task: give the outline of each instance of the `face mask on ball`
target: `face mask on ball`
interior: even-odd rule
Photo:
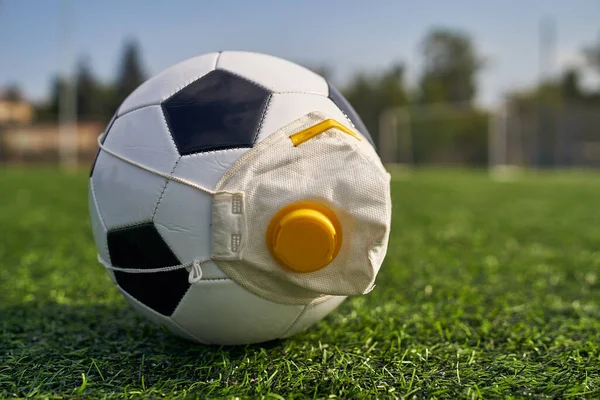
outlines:
[[[213,190],[163,174],[115,154],[99,143],[101,149],[138,167],[209,193],[213,196],[211,232],[212,236],[210,260],[214,261],[228,277],[256,295],[274,302],[286,304],[313,304],[334,296],[345,296],[365,294],[371,291],[387,250],[391,219],[390,178],[372,146],[349,128],[319,112],[313,112],[293,122],[267,137],[242,156],[221,179]],[[201,279],[201,265],[206,259],[191,264],[143,271],[147,273],[190,267],[190,283]],[[109,266],[103,263],[108,268],[125,271],[129,270]]]

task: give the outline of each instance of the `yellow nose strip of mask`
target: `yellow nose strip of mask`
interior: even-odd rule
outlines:
[[[337,121],[333,119],[328,119],[299,132],[295,133],[290,136],[290,139],[295,147],[322,133],[330,129],[334,128],[356,138],[357,140],[361,139],[351,130],[347,127]]]
[[[342,233],[341,226],[334,213],[326,207],[312,202],[299,202],[288,205],[277,212],[270,222],[267,232],[267,244],[273,258],[281,265],[293,271],[302,273],[318,271],[332,262],[339,252],[342,241]]]

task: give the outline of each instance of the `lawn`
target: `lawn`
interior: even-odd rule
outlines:
[[[493,182],[482,171],[422,171],[393,177],[393,228],[387,259],[372,293],[349,300],[320,324],[290,340],[240,347],[202,347],[177,339],[137,315],[121,297],[97,261],[87,213],[87,172],[70,175],[38,169],[1,170],[0,178],[0,398],[39,397],[127,398],[131,397],[268,398],[478,398],[483,397],[600,398],[600,174],[574,173],[528,175],[512,182]]]

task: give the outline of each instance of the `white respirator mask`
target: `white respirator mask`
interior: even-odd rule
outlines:
[[[123,157],[108,149],[99,141],[102,150],[133,165],[213,195],[211,230],[211,253],[209,257],[188,264],[148,270],[118,268],[101,261],[106,268],[133,273],[151,273],[191,267],[189,279],[192,284],[201,279],[201,264],[211,259],[231,279],[258,296],[277,303],[300,305],[316,304],[333,296],[345,296],[365,294],[371,291],[387,250],[391,221],[390,177],[372,146],[351,129],[320,112],[312,112],[276,131],[245,153],[225,174],[212,190],[160,172]]]

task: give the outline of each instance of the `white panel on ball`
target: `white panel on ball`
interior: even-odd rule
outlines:
[[[256,142],[259,142],[288,124],[306,115],[311,112],[318,111],[322,112],[329,116],[350,127],[353,126],[348,122],[344,113],[328,98],[320,95],[310,94],[287,93],[283,94],[274,94],[272,97]]]
[[[173,174],[175,176],[209,189],[213,189],[222,177],[241,156],[247,152],[250,148],[236,148],[234,149],[229,149],[205,152],[191,155],[184,156],[180,159],[176,168]]]
[[[157,176],[104,153],[101,153],[98,158],[92,179],[98,205],[107,229],[112,229],[150,221],[161,193],[167,180]]]
[[[154,224],[161,236],[177,257],[181,263],[187,263],[196,260],[210,257],[211,221],[212,196],[199,190],[170,180],[163,194],[154,218]],[[202,264],[203,277],[208,279],[215,278],[223,278],[227,276],[212,262]],[[178,163],[176,170],[180,167]]]
[[[110,263],[110,258],[107,240],[107,230],[99,213],[93,189],[93,185],[89,184],[88,203],[93,237],[96,244],[98,253],[103,260]],[[114,274],[112,270],[107,270],[110,277],[113,282],[116,283]]]
[[[307,306],[300,316],[288,330],[284,335],[284,337],[291,337],[305,330],[319,321],[338,307],[346,298],[345,296],[335,296],[321,303],[315,305]]]
[[[119,159],[101,150],[97,160],[92,179],[96,200],[107,229],[124,226],[151,220],[166,182],[163,178]],[[131,160],[165,173],[171,173],[179,157],[164,120],[160,106],[152,106],[135,111],[117,119],[111,128],[104,143],[105,147]]]
[[[171,317],[175,322],[200,340],[210,344],[222,344],[227,345],[256,343],[276,339],[284,334],[305,307],[300,305],[286,305],[274,303],[263,299],[245,290],[234,281],[227,279],[222,280],[202,281],[191,286]]]
[[[132,161],[139,163],[163,173],[170,174],[178,159],[180,157],[160,106],[149,106],[120,117],[115,121],[107,135],[104,145],[108,150],[112,150]]]
[[[170,318],[162,315],[145,306],[119,287],[120,291],[128,302],[135,310],[152,322],[166,328],[175,335],[185,339],[206,344],[201,342],[193,335],[188,332],[176,323]]]
[[[299,65],[283,59],[268,55],[248,52],[234,51],[228,51],[221,53],[217,63],[217,69],[224,69],[234,73],[259,84],[274,92],[301,92],[314,93],[328,96],[328,85],[324,78],[306,68]]]
[[[164,70],[141,85],[129,95],[120,107],[118,115],[122,115],[138,108],[150,105],[157,105],[181,89],[197,79],[205,75],[214,69],[219,53],[214,52],[192,58],[174,65]]]

